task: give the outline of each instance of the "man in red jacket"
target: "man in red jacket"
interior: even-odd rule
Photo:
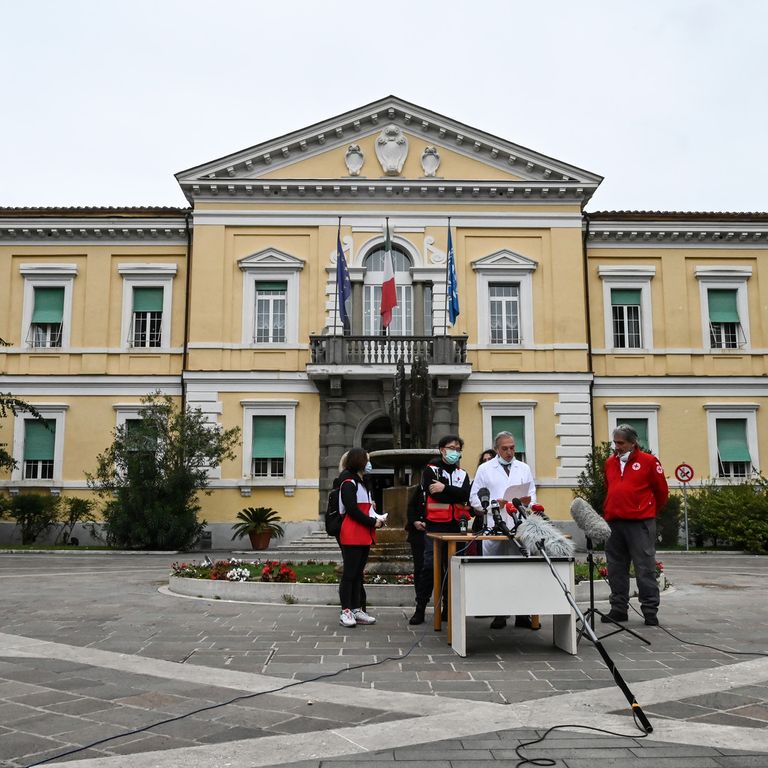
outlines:
[[[611,589],[609,613],[601,619],[605,622],[626,622],[628,618],[630,562],[634,564],[640,602],[646,626],[658,626],[659,590],[655,574],[656,513],[667,503],[668,487],[662,466],[656,457],[640,450],[637,432],[629,425],[621,424],[613,432],[614,454],[605,463],[607,493],[604,505],[604,516],[612,531],[605,548],[608,571],[608,579]]]

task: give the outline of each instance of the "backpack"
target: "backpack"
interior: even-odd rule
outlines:
[[[327,535],[332,536],[337,538],[340,534],[342,522],[342,517],[340,511],[340,488],[338,485],[329,492],[327,502],[325,517],[325,528]]]
[[[328,494],[325,517],[325,528],[327,535],[338,538],[341,530],[343,519],[340,508],[340,489],[341,485],[340,476],[334,479],[332,489]]]

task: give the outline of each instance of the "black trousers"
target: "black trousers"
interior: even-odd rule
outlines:
[[[610,521],[611,535],[606,543],[605,551],[608,568],[608,580],[611,588],[610,607],[620,613],[627,613],[629,600],[629,577],[630,563],[634,564],[639,597],[643,614],[647,616],[655,617],[660,603],[659,589],[655,574],[656,566],[655,548],[656,536],[656,519],[631,520],[617,519]]]
[[[367,606],[367,596],[364,585],[363,583],[361,586],[361,602],[359,606],[365,611]],[[339,547],[342,552],[342,559],[343,557],[343,550],[338,535],[335,538]],[[357,605],[353,607],[358,607]]]
[[[370,550],[370,545],[342,545],[343,571],[339,587],[340,602],[342,610],[360,608],[364,607],[365,593],[363,584],[364,572]]]
[[[424,549],[426,536],[423,531],[414,530],[409,531],[408,538],[411,549],[413,564],[414,586],[417,602],[423,578]]]

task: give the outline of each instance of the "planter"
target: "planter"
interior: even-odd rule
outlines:
[[[255,532],[249,532],[248,534],[251,544],[253,550],[263,550],[267,549],[272,537],[270,530],[265,531]]]

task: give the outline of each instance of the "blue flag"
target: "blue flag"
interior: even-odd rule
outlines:
[[[352,290],[350,277],[340,238],[340,225],[337,235],[337,254],[336,277],[336,287],[339,316],[345,331],[349,332],[351,326]]]
[[[447,273],[447,297],[446,295],[448,317],[451,325],[455,324],[456,319],[460,313],[459,304],[455,263],[455,256],[450,227],[449,225],[448,234]]]

